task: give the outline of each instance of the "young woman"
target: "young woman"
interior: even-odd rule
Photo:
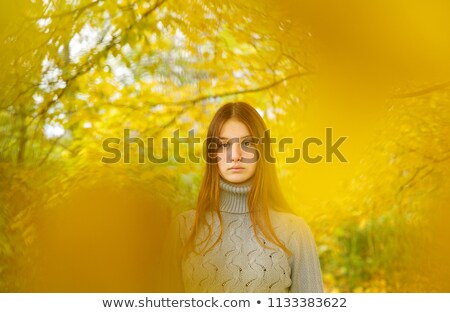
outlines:
[[[206,167],[195,210],[189,210],[178,215],[171,224],[168,237],[164,248],[163,269],[163,291],[170,292],[323,292],[322,274],[314,240],[310,229],[303,219],[289,212],[289,207],[284,198],[276,174],[275,164],[266,158],[271,155],[270,145],[263,142],[264,133],[267,129],[263,120],[253,107],[242,102],[224,104],[216,113],[209,126],[205,151]]]

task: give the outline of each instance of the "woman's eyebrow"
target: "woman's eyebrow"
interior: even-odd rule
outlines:
[[[249,137],[253,137],[250,135],[245,135],[247,136],[240,137],[240,139],[244,139]],[[230,138],[224,137],[219,137],[219,139],[223,139],[227,140]]]

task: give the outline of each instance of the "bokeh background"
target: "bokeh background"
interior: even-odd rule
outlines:
[[[275,138],[293,137],[294,145],[277,155],[280,180],[290,205],[310,224],[316,240],[327,292],[450,292],[449,206],[450,198],[450,10],[448,1],[356,1],[248,0],[244,1],[168,0],[72,0],[0,0],[0,292],[158,292],[157,277],[164,233],[173,215],[194,207],[205,163],[176,163],[170,146],[165,151],[160,138],[170,138],[177,129],[185,137],[191,128],[199,138],[204,138],[209,121],[220,105],[232,101],[244,101],[253,105],[263,117]],[[332,127],[334,137],[348,136],[340,150],[349,162],[286,163],[284,159],[308,137],[325,138],[325,127]],[[129,129],[134,138],[154,138],[156,155],[168,152],[169,163],[137,162],[148,153],[132,144],[131,163],[102,164],[104,139],[112,137],[122,139],[116,148],[123,149],[123,129]],[[195,153],[201,157],[202,147],[197,144]],[[311,153],[324,153],[322,145]]]

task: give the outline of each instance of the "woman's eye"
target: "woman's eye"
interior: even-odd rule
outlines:
[[[253,145],[253,142],[251,141],[244,141],[242,144],[247,147],[249,147]]]
[[[221,149],[223,147],[224,148],[228,147],[228,143],[220,143],[219,146]]]

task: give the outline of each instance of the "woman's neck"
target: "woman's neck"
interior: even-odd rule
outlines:
[[[220,191],[219,208],[221,212],[224,212],[238,214],[244,214],[249,212],[248,203],[248,196],[252,183],[252,179],[244,183],[237,184],[231,183],[221,178],[220,179]]]

